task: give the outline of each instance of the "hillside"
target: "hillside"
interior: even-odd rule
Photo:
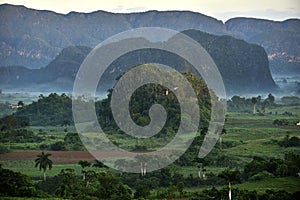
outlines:
[[[91,50],[91,48],[83,46],[71,46],[62,50],[53,61],[50,62],[46,67],[38,69],[29,69],[25,67],[21,66],[16,66],[0,67],[0,82],[1,88],[12,90],[33,91],[46,92],[71,91],[73,84],[74,79],[77,72],[80,66],[84,59]]]
[[[225,23],[227,30],[231,32],[234,37],[241,38],[251,43],[259,44],[264,47],[268,55],[270,62],[270,68],[273,74],[278,75],[286,75],[297,74],[300,69],[300,26],[300,19],[292,19],[286,20],[282,22],[276,22],[268,20],[264,20],[248,18],[235,18],[229,20]]]
[[[260,46],[248,43],[242,40],[239,40],[229,36],[217,36],[201,33],[198,31],[191,30],[183,32],[200,43],[207,51],[211,56],[219,69],[224,81],[227,94],[235,94],[240,93],[240,94],[260,92],[272,92],[272,90],[276,89],[275,84],[270,73],[267,55],[264,49]]]
[[[229,36],[218,36],[209,34],[195,30],[191,30],[182,32],[200,43],[209,53],[217,65],[223,78],[227,93],[232,94],[240,93],[240,94],[260,92],[272,92],[276,87],[269,70],[267,55],[262,47],[239,40]],[[48,65],[44,68],[32,70],[24,68],[22,72],[18,66],[13,69],[8,67],[0,69],[3,73],[3,78],[0,82],[1,85],[9,85],[15,88],[30,86],[35,88],[34,84],[43,85],[46,91],[55,92],[54,88],[59,88],[59,91],[71,91],[73,82],[76,74],[82,62],[86,56],[92,49],[84,46],[71,46],[66,48]],[[124,55],[115,60],[104,75],[101,84],[105,85],[104,91],[113,86],[115,79],[134,65],[145,63],[160,63],[168,65],[180,71],[193,71],[192,67],[183,59],[167,52],[151,49],[135,51]]]
[[[38,126],[46,126],[44,125],[54,126],[61,125],[64,121],[73,122],[72,113],[72,99],[65,94],[59,95],[55,93],[51,93],[48,97],[41,95],[38,100],[19,109],[12,115],[20,121],[26,119],[31,125]],[[177,128],[178,122],[180,115],[180,110],[178,101],[175,95],[171,92],[167,95],[165,95],[166,88],[162,86],[149,84],[140,88],[133,94],[131,104],[131,110],[134,121],[135,120],[143,126],[149,123],[150,119],[146,111],[155,103],[160,103],[167,109],[169,117],[167,125],[172,126],[173,130]],[[208,89],[204,81],[193,74],[189,73],[183,73],[183,74],[193,87],[198,98],[198,103],[201,111],[200,113],[202,126],[207,125],[210,119],[210,109],[211,104]],[[99,123],[104,127],[115,125],[112,121],[113,119],[110,106],[111,98],[110,100],[111,94],[106,99],[96,102],[96,110],[99,116]],[[154,74],[160,75],[159,71],[153,71]],[[152,95],[155,90],[156,95]],[[108,119],[110,119],[110,123],[107,123]]]
[[[48,11],[41,11],[27,8],[23,6],[15,6],[4,4],[0,6],[0,38],[0,66],[15,66],[19,65],[31,68],[37,68],[44,67],[52,61],[62,49],[72,45],[82,45],[92,47],[109,37],[117,33],[134,28],[143,27],[160,27],[169,28],[180,31],[191,29],[198,30],[217,35],[228,35],[245,40],[248,42],[258,44],[264,47],[271,62],[271,70],[280,63],[280,67],[289,68],[289,63],[293,63],[293,65],[300,66],[299,43],[299,35],[300,19],[292,19],[281,22],[277,22],[268,20],[245,18],[235,18],[228,20],[225,24],[221,21],[199,13],[184,11],[151,11],[140,13],[118,14],[100,11],[89,13],[80,13],[72,12],[66,15],[59,14]]]

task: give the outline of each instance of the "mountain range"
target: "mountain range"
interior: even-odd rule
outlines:
[[[268,65],[268,60],[266,52],[261,46],[247,43],[244,40],[236,39],[230,36],[218,36],[195,30],[188,30],[182,32],[201,44],[210,55],[216,64],[222,76],[228,94],[237,94],[263,92],[270,92],[275,90],[276,86],[272,78]],[[62,50],[59,55],[44,68],[36,69],[30,69],[19,66],[0,67],[0,84],[3,87],[7,86],[17,88],[35,88],[38,86],[37,90],[48,91],[54,90],[63,91],[71,91],[74,80],[78,70],[82,62],[92,49],[85,46],[71,46]],[[187,71],[193,71],[193,66],[184,59],[169,52],[155,49],[142,49],[127,53],[116,59],[108,68],[103,75],[99,85],[102,85],[101,91],[105,91],[113,86],[117,78],[133,66],[145,63],[159,63],[171,66],[177,70],[182,72]],[[150,41],[140,41],[144,43]]]
[[[232,92],[243,91],[248,92],[258,89],[266,91],[270,91],[276,87],[269,70],[275,75],[291,75],[300,74],[300,19],[291,19],[280,22],[250,18],[233,18],[224,23],[214,18],[198,13],[187,11],[150,11],[139,13],[118,14],[102,11],[98,11],[90,13],[83,13],[71,12],[65,15],[49,11],[29,9],[23,6],[4,4],[0,6],[0,67],[0,81],[1,87],[8,86],[39,84],[40,89],[47,90],[50,82],[53,88],[70,89],[76,73],[83,60],[90,50],[102,41],[115,34],[138,27],[162,27],[182,31],[196,40],[208,51],[218,66],[228,90]],[[129,65],[131,61],[127,59],[125,63]],[[114,73],[122,73],[120,69]]]
[[[300,68],[300,19],[291,19],[280,22],[260,19],[248,18],[233,18],[224,23],[214,18],[198,13],[186,11],[151,11],[139,13],[119,14],[102,11],[98,11],[90,13],[83,13],[71,12],[65,15],[59,14],[49,11],[45,11],[30,9],[23,6],[16,6],[3,3],[0,7],[0,66],[21,65],[30,68],[38,68],[43,67],[50,63],[62,49],[72,45],[81,45],[88,46],[93,48],[100,42],[117,33],[134,28],[143,27],[161,27],[168,28],[180,31],[193,29],[217,35],[229,35],[264,47],[268,55],[271,71],[277,73],[290,71],[286,69],[290,67],[292,71]]]

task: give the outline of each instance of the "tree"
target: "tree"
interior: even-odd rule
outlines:
[[[111,174],[110,172],[105,172],[101,171],[96,174],[98,184],[97,184],[95,193],[99,199],[127,199],[133,199],[131,198],[130,198],[132,193],[131,189],[127,186],[122,184],[119,179],[118,179]]]
[[[222,149],[222,141],[223,143],[222,135],[227,133],[227,132],[225,128],[223,128],[219,138],[220,149]]]
[[[138,198],[136,199],[143,198],[147,198],[150,194],[150,190],[147,186],[143,185],[139,185],[137,188],[135,193],[134,194],[134,198]]]
[[[232,171],[228,169],[227,169],[223,171],[218,175],[219,177],[224,179],[229,182],[240,182],[241,180],[241,175],[239,171]]]
[[[275,99],[275,98],[271,93],[267,96],[269,97],[267,98],[270,104],[270,105],[274,105]]]
[[[198,158],[195,158],[194,162],[196,163],[198,170],[198,177],[200,178],[204,178],[205,175],[203,173],[204,159],[202,158],[196,157]]]
[[[93,167],[102,168],[109,168],[101,162],[102,161],[96,160],[94,161],[97,162],[93,164]]]
[[[43,151],[41,154],[37,155],[37,158],[35,160],[35,167],[39,166],[39,169],[40,171],[43,170],[43,173],[44,181],[46,181],[46,170],[48,167],[50,171],[51,170],[53,162],[48,157],[52,155],[50,154],[45,154]]]
[[[257,113],[256,112],[256,105],[258,101],[256,97],[252,97],[251,101],[253,105],[253,114]]]
[[[147,164],[149,157],[148,159],[147,155],[139,155],[135,156],[136,161],[140,163],[141,169],[141,176],[145,176],[147,171]]]
[[[70,120],[66,119],[62,121],[61,126],[66,128],[63,130],[66,132],[68,132],[68,131],[67,127],[71,125],[71,124]]]
[[[178,182],[176,186],[178,191],[179,191],[180,195],[180,198],[182,196],[184,188],[185,188],[185,186],[184,182],[179,182],[179,184]]]
[[[221,178],[225,179],[228,183],[228,191],[229,199],[231,199],[231,183],[234,182],[241,182],[241,175],[239,171],[231,171],[228,169],[225,170],[218,175]]]
[[[86,171],[83,169],[86,167],[90,167],[91,165],[92,164],[85,160],[80,160],[78,163],[82,168],[83,181],[84,180],[86,179]]]
[[[58,176],[57,175],[58,179],[56,183],[57,185],[56,191],[55,189],[55,194],[61,197],[65,198],[69,198],[71,199],[78,196],[80,193],[84,193],[84,194],[88,193],[87,188],[83,188],[86,190],[83,192],[82,192],[83,187],[82,180],[79,180],[76,175],[75,172],[75,170],[70,168],[66,168],[68,169],[62,169]]]
[[[24,106],[24,102],[23,101],[19,101],[17,105],[20,107],[23,107]]]
[[[202,163],[199,163],[197,167],[198,169],[198,177],[201,178],[202,178],[201,172],[202,170]]]
[[[15,197],[32,197],[37,195],[37,193],[32,182],[32,181],[29,176],[22,174],[19,172],[15,172],[11,170],[7,169],[3,169],[0,165],[0,196],[3,197],[8,197],[6,196]]]
[[[16,118],[11,115],[5,117],[0,120],[0,131],[6,131],[9,136],[9,144],[8,148],[10,151],[11,142],[11,138],[13,133],[12,130],[18,127],[18,122]]]
[[[270,93],[266,99],[264,101],[264,105],[265,107],[269,106],[273,106],[275,103],[275,97]]]

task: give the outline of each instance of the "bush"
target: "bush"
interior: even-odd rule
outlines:
[[[134,198],[145,198],[149,196],[150,194],[150,190],[147,186],[141,185],[139,186],[138,186],[135,193],[134,194]]]
[[[59,141],[55,143],[50,145],[50,149],[54,151],[58,151],[65,150],[66,149],[64,145],[64,142],[60,141]]]
[[[9,151],[6,146],[2,145],[0,145],[0,154],[8,153]]]
[[[41,144],[39,147],[40,150],[45,150],[49,148],[49,145],[45,144]]]
[[[273,174],[266,171],[262,171],[262,172],[257,173],[259,174],[254,175],[248,179],[250,180],[248,181],[255,181],[262,180],[268,178],[273,178],[274,176]]]
[[[284,119],[276,119],[273,121],[273,125],[283,126],[284,125],[289,125],[289,124],[288,120]]]
[[[21,173],[12,171],[7,169],[4,169],[0,167],[0,196],[23,197],[32,197],[37,195],[37,193],[32,182],[32,181],[29,176],[21,174]]]
[[[298,137],[294,136],[290,138],[288,134],[283,140],[278,142],[278,145],[284,147],[295,147],[300,146],[300,139]]]

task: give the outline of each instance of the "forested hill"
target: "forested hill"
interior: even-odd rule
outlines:
[[[65,94],[59,95],[55,93],[52,93],[48,96],[41,95],[37,101],[19,108],[13,115],[19,122],[26,121],[31,125],[40,126],[70,125],[73,121],[72,114],[72,99]],[[164,106],[168,114],[168,122],[165,124],[170,128],[163,131],[169,131],[172,129],[176,130],[180,121],[180,107],[175,95],[171,91],[165,92],[169,89],[159,85],[148,84],[140,88],[132,95],[130,103],[130,111],[134,121],[139,125],[144,126],[148,124],[150,119],[148,115],[148,111],[152,105],[158,103]],[[200,113],[200,127],[207,126],[210,119],[210,112],[211,108],[210,95],[208,88],[203,80],[191,73],[182,73],[190,83],[197,95]],[[95,105],[99,122],[103,128],[116,128],[115,123],[113,123],[113,119],[110,107],[110,94],[107,98],[100,101],[97,101]],[[85,99],[78,98],[77,101],[81,101]],[[155,71],[153,73],[161,75]]]
[[[228,36],[218,36],[195,30],[190,30],[182,32],[200,43],[206,49],[213,59],[222,75],[228,94],[240,94],[262,92],[273,92],[276,87],[271,75],[268,65],[267,55],[262,47]],[[71,91],[74,79],[79,68],[86,55],[91,51],[91,47],[79,46],[71,46],[66,48],[48,65],[44,68],[32,70],[27,69],[23,67],[0,67],[0,85],[5,86],[9,86],[15,88],[38,87],[38,89],[51,92],[56,91]],[[112,63],[109,69],[109,73],[104,74],[104,79],[102,83],[105,86],[104,91],[113,86],[115,79],[134,65],[145,63],[160,63],[168,65],[180,71],[186,71],[190,69],[187,62],[170,53],[149,49],[151,50],[142,50],[122,56]]]
[[[191,29],[199,30],[205,32],[218,35],[228,35],[245,40],[248,42],[258,44],[264,47],[268,55],[271,65],[271,70],[277,70],[280,74],[280,70],[286,68],[285,71],[293,71],[296,67],[290,66],[300,66],[299,42],[300,38],[300,19],[291,19],[280,22],[260,19],[246,18],[234,18],[229,20],[225,23],[217,19],[198,13],[186,11],[151,11],[139,13],[119,14],[100,11],[89,13],[78,13],[74,12],[64,15],[48,11],[44,11],[29,9],[23,6],[18,6],[3,4],[0,8],[0,66],[14,66],[18,65],[25,66],[29,68],[39,68],[48,65],[62,49],[72,45],[81,45],[93,47],[100,42],[113,35],[129,29],[141,27],[161,27],[168,28],[180,31]]]
[[[194,30],[189,30],[183,32],[201,44],[211,56],[219,69],[226,87],[226,91],[228,94],[241,93],[241,94],[267,91],[272,92],[276,88],[269,69],[269,65],[267,55],[264,49],[260,46],[248,43],[243,40],[236,39],[230,36],[216,36]]]

